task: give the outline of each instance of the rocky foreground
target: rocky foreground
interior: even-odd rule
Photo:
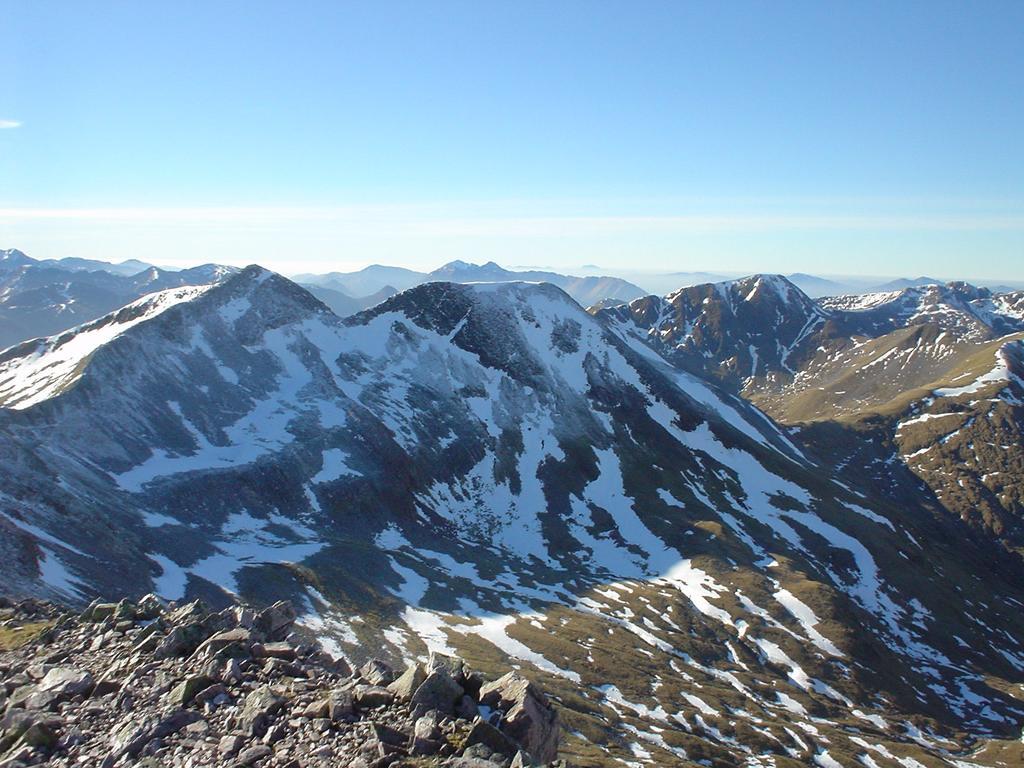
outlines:
[[[323,765],[368,768],[415,766],[486,768],[550,764],[556,757],[560,730],[558,715],[541,691],[515,671],[489,683],[458,658],[436,654],[399,674],[377,659],[356,670],[291,631],[296,614],[289,602],[279,602],[259,612],[239,606],[212,613],[199,602],[166,606],[150,595],[136,603],[95,603],[78,616],[42,601],[0,602],[0,768],[43,764],[55,766],[276,766],[294,768]]]

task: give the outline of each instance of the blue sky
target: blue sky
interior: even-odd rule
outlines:
[[[38,257],[140,258],[161,263],[258,262],[283,271],[349,269],[377,261],[428,269],[452,258],[571,269],[587,263],[615,269],[767,271],[1024,279],[1024,3],[706,2],[61,3],[0,1],[0,247],[18,247]]]

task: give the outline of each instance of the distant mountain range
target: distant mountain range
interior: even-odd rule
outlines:
[[[14,249],[0,252],[0,349],[30,338],[52,335],[101,316],[149,293],[177,286],[210,284],[236,272],[236,268],[210,264],[178,271],[168,271],[144,265],[141,271],[124,274],[135,265],[131,262],[91,269],[100,262],[72,259],[38,261]]]
[[[645,295],[642,289],[620,278],[599,276],[575,277],[547,271],[514,271],[506,269],[493,262],[477,265],[461,261],[452,261],[429,273],[422,273],[400,268],[373,265],[353,273],[301,274],[293,277],[300,284],[321,286],[353,296],[362,296],[388,290],[400,291],[426,282],[443,281],[459,283],[524,281],[551,283],[563,289],[584,307],[607,299],[628,300]]]

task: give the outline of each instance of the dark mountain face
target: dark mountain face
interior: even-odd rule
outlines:
[[[36,261],[17,249],[0,250],[0,273],[6,272],[17,269],[21,267],[33,265]]]
[[[907,496],[932,495],[938,509],[1019,553],[1024,551],[1020,499],[1024,497],[1019,425],[1023,417],[1015,377],[992,372],[1012,368],[1016,336],[1024,332],[1024,292],[1000,294],[964,283],[929,284],[883,293],[829,297],[814,303],[784,279],[748,278],[742,281],[688,288],[664,298],[648,297],[619,308],[597,312],[628,333],[644,338],[677,365],[700,374],[713,376],[786,424],[816,423],[801,430],[800,437],[823,456],[844,455],[838,463],[847,480],[870,493],[874,486],[901,488]],[[993,397],[936,395],[982,379]],[[780,290],[752,290],[759,280]]]
[[[237,271],[233,268],[216,265],[207,265],[179,271],[163,271],[151,266],[136,274],[125,275],[103,270],[66,269],[53,266],[51,262],[37,262],[22,255],[3,263],[19,263],[16,267],[0,270],[0,349],[28,339],[53,335],[106,314],[148,293],[178,286],[209,284]]]
[[[875,747],[933,763],[972,736],[1014,731],[1024,709],[1010,693],[1024,668],[1021,574],[1017,563],[999,561],[986,541],[957,537],[958,527],[925,504],[847,489],[753,407],[678,369],[620,325],[588,314],[554,285],[428,283],[343,321],[304,289],[265,270],[249,268],[219,284],[159,292],[71,333],[8,350],[0,359],[0,491],[4,589],[79,600],[155,590],[167,598],[267,601],[287,596],[303,608],[302,625],[341,651],[372,647],[395,660],[453,647],[484,672],[511,659],[538,675],[561,704],[570,754],[593,766],[636,758],[635,745],[665,766],[699,758],[724,767],[740,760],[851,761]],[[721,300],[735,318],[746,296],[780,309],[800,301],[782,284],[764,280]],[[767,308],[750,317],[777,319]]]
[[[746,381],[759,377],[790,377],[815,349],[814,342],[824,331],[828,315],[818,305],[784,277],[758,275],[740,280],[684,288],[664,298],[651,296],[632,302],[627,307],[602,310],[611,320],[645,336],[663,354],[685,369],[714,376],[730,387],[741,390]]]
[[[821,305],[835,314],[852,334],[876,337],[901,328],[927,324],[955,333],[958,338],[970,341],[987,339],[1024,329],[1024,316],[1020,311],[1022,292],[998,295],[987,289],[960,282],[953,282],[945,285],[935,284],[912,287],[886,293],[875,293],[858,296],[841,296],[822,299]]]
[[[964,283],[915,287],[888,293],[828,297],[815,301],[782,276],[754,276],[740,280],[685,288],[664,298],[649,296],[618,308],[603,309],[597,312],[630,333],[643,336],[680,367],[713,377],[760,403],[762,398],[787,399],[792,392],[819,386],[850,370],[850,361],[880,347],[894,355],[891,347],[907,343],[907,330],[928,326],[941,358],[943,345],[982,342],[1024,330],[1024,292],[999,294]],[[911,338],[922,359],[934,352],[920,335]]]

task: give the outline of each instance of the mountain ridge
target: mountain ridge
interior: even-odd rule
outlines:
[[[915,717],[954,738],[1002,732],[1018,714],[1013,700],[983,680],[1014,680],[1018,645],[985,635],[979,624],[1017,626],[1010,599],[1020,590],[998,572],[984,543],[954,541],[952,523],[924,507],[899,507],[837,484],[780,429],[741,400],[675,368],[648,346],[584,311],[555,285],[428,283],[342,321],[300,286],[257,267],[252,267],[127,329],[89,355],[76,382],[20,410],[0,407],[0,449],[11,472],[0,484],[7,511],[0,519],[0,541],[11,564],[5,585],[76,599],[154,589],[171,599],[294,599],[304,623],[338,652],[367,644],[396,659],[456,646],[484,671],[511,658],[538,670],[575,734],[566,749],[594,764],[629,755],[637,737],[667,765],[702,755],[726,765],[738,754],[855,755],[864,751],[842,729],[868,711],[888,725],[874,736],[904,754],[941,755],[939,742],[923,746],[907,736],[901,718]],[[996,601],[969,606],[949,587],[981,576]],[[755,711],[772,738],[731,724],[725,707]],[[827,730],[829,742],[786,735],[799,723]],[[16,378],[27,357],[7,355],[0,381]],[[761,693],[755,681],[768,674],[787,699]],[[668,722],[650,714],[660,706],[686,715]],[[784,285],[767,282],[756,290],[771,298]],[[865,690],[884,690],[889,704],[872,701]],[[987,710],[971,713],[971,696],[984,699]],[[942,570],[925,565],[914,540]],[[687,678],[700,680],[701,707]]]

